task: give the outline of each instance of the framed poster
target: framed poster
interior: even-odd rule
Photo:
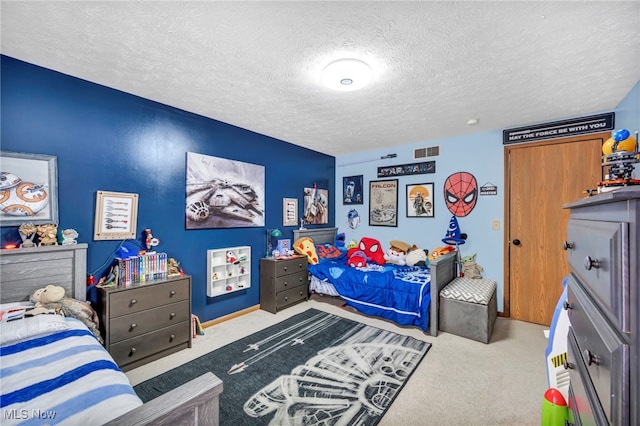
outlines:
[[[186,229],[265,227],[265,167],[249,163],[195,153],[187,152],[186,175],[186,204],[185,208],[186,224]]]
[[[343,204],[347,205],[358,204],[363,204],[363,175],[353,176],[343,177]]]
[[[116,192],[98,191],[96,199],[96,211],[93,240],[112,240],[135,239],[136,234],[138,199],[138,194],[122,193]]]
[[[2,181],[0,181],[0,226],[19,226],[25,223],[40,224],[58,224],[57,160],[55,156],[0,151],[0,171],[2,175]]]
[[[294,198],[283,198],[283,226],[296,226],[298,222],[298,200]]]
[[[433,193],[434,183],[421,183],[419,184],[406,184],[406,201],[407,199],[406,213],[407,217],[427,217],[434,218],[434,198]]]
[[[313,187],[311,188],[304,188],[304,222],[308,224],[328,224],[329,202],[328,189],[320,189]]]
[[[390,180],[370,181],[369,219],[369,226],[382,226],[397,227],[398,196],[398,179]]]

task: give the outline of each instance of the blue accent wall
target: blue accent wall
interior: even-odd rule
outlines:
[[[58,174],[59,229],[74,228],[80,233],[78,242],[88,242],[88,273],[95,272],[96,279],[106,272],[121,241],[93,241],[96,194],[98,190],[139,194],[137,229],[139,242],[146,227],[161,241],[157,249],[179,260],[186,273],[192,276],[193,311],[204,322],[259,304],[259,259],[265,254],[266,228],[280,228],[284,238],[292,238],[293,227],[282,227],[282,198],[297,198],[302,211],[303,188],[314,185],[332,191],[335,186],[335,158],[276,139],[30,64],[2,55],[0,59],[1,70],[1,150],[57,156]],[[265,227],[192,230],[185,230],[185,188],[187,151],[265,166]],[[206,250],[248,244],[252,249],[252,269],[251,288],[215,298],[206,297]],[[21,241],[16,227],[2,227],[1,244]],[[330,209],[329,226],[334,226],[335,209]]]

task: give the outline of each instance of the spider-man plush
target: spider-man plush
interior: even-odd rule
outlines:
[[[365,255],[370,261],[379,265],[384,265],[386,262],[384,258],[384,251],[379,240],[367,237],[363,237],[360,241],[358,247]]]

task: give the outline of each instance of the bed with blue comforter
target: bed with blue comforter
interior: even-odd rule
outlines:
[[[370,264],[363,268],[356,268],[348,266],[344,260],[322,262],[308,267],[309,273],[316,279],[312,279],[311,290],[323,294],[338,295],[344,300],[345,304],[354,308],[363,314],[380,317],[393,321],[401,325],[416,326],[427,332],[429,324],[429,309],[431,301],[430,286],[430,272],[429,268],[419,267],[403,266],[391,264],[381,265]]]

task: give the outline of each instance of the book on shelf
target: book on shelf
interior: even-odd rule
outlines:
[[[124,259],[116,258],[115,262],[118,269],[118,286],[125,286],[165,279],[167,278],[167,262],[168,258],[166,253],[148,252],[144,254]]]

